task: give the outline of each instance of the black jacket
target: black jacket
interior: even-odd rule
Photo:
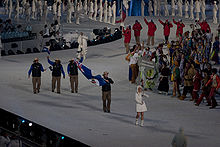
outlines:
[[[111,78],[104,78],[104,79],[109,81],[110,82],[106,82],[106,83],[103,87],[102,85],[102,90],[103,92],[110,91],[111,91],[111,84],[115,83],[114,82]]]
[[[69,63],[67,68],[68,74],[73,75],[78,75],[78,68],[75,62],[71,63]]]
[[[32,66],[32,77],[41,77],[42,65],[39,63],[33,63]]]

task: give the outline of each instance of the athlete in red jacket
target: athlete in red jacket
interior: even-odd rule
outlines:
[[[126,53],[128,53],[129,52],[130,48],[129,44],[131,39],[131,31],[130,26],[127,26],[127,27],[125,31],[123,27],[124,42],[124,44],[126,49]]]
[[[152,43],[152,47],[154,44],[154,38],[155,32],[157,29],[156,25],[154,23],[152,19],[149,23],[146,19],[145,17],[144,20],[145,22],[148,26],[148,36],[147,45],[150,45],[150,39]]]
[[[171,23],[167,20],[164,22],[162,22],[159,18],[159,22],[163,25],[164,29],[165,42],[167,45],[170,33],[170,28],[174,27],[173,26],[172,23]]]
[[[210,79],[206,84],[206,88],[211,82],[211,89],[208,97],[209,101],[211,98],[211,103],[212,107],[210,107],[210,109],[215,108],[217,105],[217,103],[215,98],[216,90],[217,92],[220,87],[220,78],[217,74],[217,69],[215,68],[212,69],[212,74]]]
[[[205,19],[203,22],[198,22],[201,27],[201,30],[205,33],[206,33],[208,29],[209,32],[211,32],[211,29],[209,25],[206,21]]]
[[[140,44],[140,33],[142,29],[142,27],[140,23],[139,24],[138,20],[136,20],[134,25],[133,26],[132,30],[133,29],[134,30],[134,34],[135,38],[137,44]]]
[[[182,36],[183,32],[183,28],[186,26],[183,24],[181,18],[177,23],[173,18],[173,23],[177,25],[176,36],[177,38]]]

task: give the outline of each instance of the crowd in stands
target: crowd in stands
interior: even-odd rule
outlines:
[[[4,21],[1,18],[0,21],[0,30],[1,38],[2,40],[11,39],[11,40],[21,38],[25,39],[26,38],[30,37],[32,34],[32,27],[29,25],[25,26],[27,27],[22,27],[22,25],[17,25],[13,24],[11,19],[8,19]]]

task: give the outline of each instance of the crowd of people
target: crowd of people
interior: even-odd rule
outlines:
[[[23,141],[19,140],[18,136],[14,135],[10,136],[5,132],[1,132],[0,139],[0,146],[3,147],[21,147],[22,146],[22,142]]]
[[[160,43],[155,49],[150,49],[150,39],[154,46],[154,35],[157,28],[153,20],[147,21],[144,17],[144,20],[148,27],[148,32],[147,47],[144,46],[144,42],[140,45],[140,36],[142,28],[141,24],[136,20],[132,28],[134,33],[136,43],[131,50],[129,46],[131,38],[131,26],[128,26],[125,30],[123,28],[124,42],[126,49],[127,55],[125,59],[129,62],[129,80],[134,84],[140,84],[145,89],[156,89],[160,94],[164,93],[168,96],[169,92],[170,83],[172,83],[172,97],[177,97],[181,100],[184,100],[189,93],[191,97],[190,101],[194,101],[195,105],[198,107],[205,96],[207,102],[207,106],[212,106],[209,108],[215,108],[217,104],[215,97],[218,91],[220,84],[218,69],[212,66],[217,66],[219,63],[219,59],[218,55],[219,51],[219,36],[213,36],[209,25],[204,19],[202,22],[198,21],[190,25],[192,31],[183,31],[185,25],[182,20],[176,21],[173,18],[173,23],[177,25],[176,36],[176,40],[169,41],[170,32],[173,25],[168,19],[164,22],[159,19],[159,22],[163,25],[164,33],[164,42]],[[146,58],[148,62],[153,62],[154,68],[148,71],[145,67],[144,73],[142,73],[141,64]],[[183,87],[182,93],[180,87]],[[155,85],[158,81],[159,85]]]
[[[8,19],[4,21],[1,18],[0,21],[0,31],[1,39],[12,39],[17,38],[28,37],[32,32],[32,27],[28,24],[25,26],[19,25],[21,24],[17,25],[13,24],[12,20],[10,19]]]

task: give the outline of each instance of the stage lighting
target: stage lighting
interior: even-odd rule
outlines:
[[[61,136],[62,141],[64,138],[64,136]]]
[[[25,120],[20,121],[23,123],[25,123]]]
[[[32,123],[29,123],[30,128],[32,125]]]

